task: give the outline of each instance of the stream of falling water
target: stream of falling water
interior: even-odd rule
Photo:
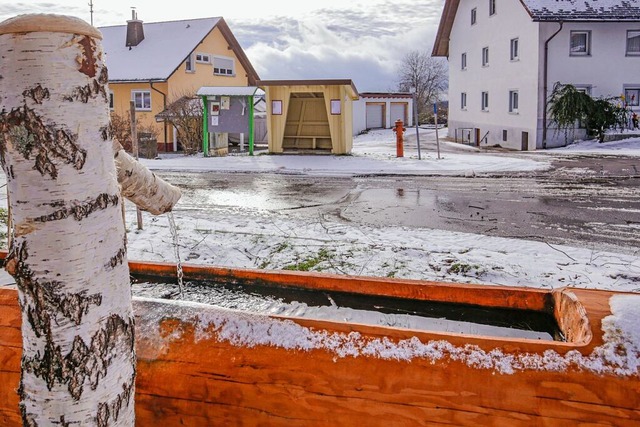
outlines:
[[[179,243],[176,224],[172,211],[167,213],[169,222],[170,230],[173,239],[174,251],[176,260],[177,270],[178,290],[181,297],[183,296],[183,274],[181,261],[180,256],[179,247]]]

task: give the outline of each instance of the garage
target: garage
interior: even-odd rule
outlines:
[[[359,96],[351,80],[271,80],[258,82],[258,86],[265,91],[267,106],[267,121],[269,153],[292,152],[322,154],[350,154],[353,142],[352,128],[353,114],[353,103]]]
[[[384,128],[385,108],[385,103],[369,103],[369,101],[366,105],[366,129],[375,129]]]
[[[408,116],[407,112],[408,108],[408,103],[404,102],[403,103],[397,102],[392,102],[390,105],[391,115],[390,113],[391,124],[393,125],[396,120],[402,120],[404,124],[408,124]]]

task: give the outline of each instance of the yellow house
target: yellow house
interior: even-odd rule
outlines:
[[[194,96],[201,86],[253,86],[260,79],[235,37],[222,17],[217,17],[143,24],[134,11],[126,25],[102,27],[98,28],[103,36],[103,46],[109,75],[110,107],[115,114],[126,117],[130,114],[130,101],[134,101],[138,127],[153,127],[158,137],[158,151],[175,151],[180,149],[173,126],[168,121],[156,122],[156,115],[165,110],[166,106],[185,95]]]
[[[317,80],[260,80],[256,85],[265,91],[267,106],[268,145],[270,153],[298,152],[342,154],[351,154],[353,142],[353,101],[360,99],[352,80],[330,79],[319,79]]]

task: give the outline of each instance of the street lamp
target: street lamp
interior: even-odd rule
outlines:
[[[421,159],[420,139],[419,134],[418,120],[417,97],[417,91],[415,86],[411,86],[410,88],[410,92],[412,95],[413,100],[414,122],[416,130],[416,134],[418,151],[418,158]]]

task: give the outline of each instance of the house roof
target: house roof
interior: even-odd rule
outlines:
[[[584,22],[640,22],[640,0],[519,0],[534,22],[542,22],[546,21],[555,22],[563,21]],[[459,4],[461,0],[445,0],[445,2],[431,56],[448,56],[449,50],[449,39],[451,30]]]
[[[588,21],[598,22],[605,21],[640,21],[640,0],[592,0],[588,1],[584,0],[521,0],[521,1],[531,16],[533,21],[579,21],[583,22]]]
[[[103,35],[103,43],[110,82],[149,81],[164,81],[168,79],[186,58],[204,39],[215,28],[219,29],[247,73],[249,84],[254,84],[259,77],[240,46],[222,17],[213,17],[196,19],[150,23],[144,23],[144,39],[136,46],[130,48],[126,46],[127,25],[111,26],[98,28]]]

